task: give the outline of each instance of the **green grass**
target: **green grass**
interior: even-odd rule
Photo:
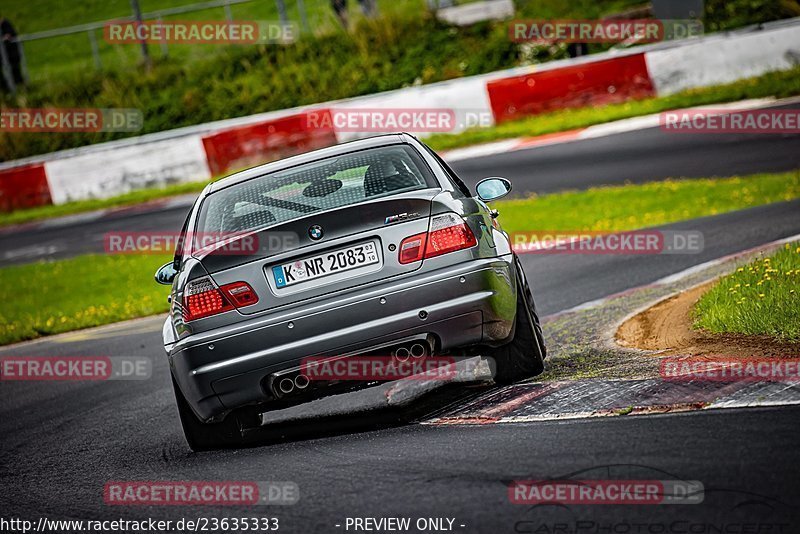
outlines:
[[[2,13],[13,22],[22,34],[129,16],[131,12],[129,0],[84,0],[70,3],[68,9],[61,5],[61,0],[5,0]],[[94,68],[89,39],[86,33],[33,41],[25,45],[29,68],[34,79],[43,79],[79,69]],[[558,18],[596,18],[645,3],[640,0],[581,0],[577,2],[563,2],[559,0],[517,0],[519,17]],[[108,44],[103,39],[101,30],[95,33],[104,70],[110,70],[134,66],[140,59],[138,46]],[[331,7],[330,0],[304,0],[310,32],[323,35],[341,31]],[[246,3],[231,6],[232,16],[238,20],[278,20],[278,14],[275,0],[254,0]],[[379,14],[395,17],[421,17],[427,10],[427,2],[423,0],[377,0]],[[217,45],[200,46],[186,45],[169,45],[169,56],[187,64],[203,60],[204,56],[217,53],[224,47]],[[213,8],[191,13],[167,17],[163,20],[209,20],[222,19],[226,16],[223,8]],[[147,12],[194,3],[198,0],[139,0],[142,11]],[[300,23],[301,17],[295,0],[285,1],[289,19]],[[348,3],[351,22],[358,22],[362,17],[358,2],[352,0]],[[161,53],[160,45],[149,45],[151,56],[159,57]],[[59,17],[43,17],[42,13],[59,12]],[[460,4],[475,0],[461,0]]]
[[[0,269],[0,345],[167,311],[167,288],[155,284],[152,277],[156,269],[168,260],[168,256],[90,255],[72,259],[4,268]],[[766,174],[737,178],[666,181],[645,184],[595,188],[581,192],[571,192],[493,203],[499,210],[504,228],[510,232],[530,230],[626,230],[661,224],[800,197],[800,171],[790,173]]]
[[[65,4],[60,0],[5,0],[2,13],[13,22],[22,34],[129,16],[131,12],[129,0],[85,0]],[[30,70],[35,78],[44,78],[83,68],[93,68],[89,37],[84,33],[30,42],[26,47]],[[797,0],[707,0],[705,18],[707,29],[713,31],[773,20],[800,14]],[[647,5],[643,0],[579,0],[567,2],[560,0],[516,0],[517,17],[544,19],[593,19]],[[109,45],[102,40],[102,32],[96,32],[99,49],[105,69],[124,68],[135,65],[139,58],[137,46]],[[338,31],[338,25],[330,6],[330,0],[304,0],[310,30],[317,35]],[[254,0],[247,3],[231,6],[233,17],[240,20],[276,20],[278,16],[275,0]],[[387,15],[410,17],[419,16],[427,10],[426,0],[377,0],[379,12]],[[201,60],[204,55],[216,52],[221,47],[201,47],[170,45],[168,53],[186,63]],[[147,12],[194,3],[198,0],[139,0],[142,11]],[[164,19],[197,20],[221,19],[225,16],[222,8],[214,8]],[[296,2],[289,0],[285,2],[290,20],[300,21],[300,16]],[[351,0],[349,6],[351,20],[358,20],[361,16],[357,1]],[[150,45],[151,54],[156,56],[161,53],[158,45]],[[42,13],[58,13],[58,17],[43,17]],[[474,0],[459,0],[459,5]]]
[[[717,214],[769,203],[790,200],[800,197],[800,169],[789,173],[761,174],[741,177],[702,179],[668,180],[637,185],[609,186],[593,188],[584,191],[566,192],[523,199],[493,202],[492,206],[499,209],[502,226],[508,233],[537,230],[608,231],[629,230],[666,224],[677,221]]]
[[[88,0],[70,3],[68,8],[61,7],[60,0],[9,0],[3,10],[6,17],[14,23],[18,32],[28,33],[130,16],[131,9],[129,0]],[[29,69],[34,79],[44,79],[80,69],[94,68],[88,33],[82,33],[33,41],[25,44]],[[105,71],[135,66],[140,59],[140,49],[134,45],[111,45],[103,40],[103,31],[94,32]],[[338,23],[330,7],[330,0],[304,0],[309,23],[313,33],[328,33],[339,31]],[[275,0],[254,0],[246,3],[231,6],[232,17],[237,20],[279,20]],[[202,46],[169,44],[168,55],[186,64],[201,60],[210,53],[214,54],[225,48],[219,44]],[[424,5],[423,0],[405,0],[401,2],[378,0],[379,13],[397,16],[408,16],[417,13]],[[219,7],[164,18],[164,20],[225,20],[225,10]],[[143,13],[196,3],[198,0],[139,0]],[[287,0],[286,5],[289,18],[299,24],[301,20],[296,2]],[[358,20],[361,16],[357,2],[350,3],[351,20]],[[150,56],[160,57],[162,52],[159,44],[149,45]],[[43,17],[42,13],[56,12],[60,17]]]
[[[71,202],[59,205],[51,205],[25,209],[11,212],[0,212],[0,227],[86,212],[100,209],[134,205],[157,199],[189,193],[198,193],[209,183],[204,181],[177,184],[161,188],[144,189],[134,191],[106,199],[91,199]]]
[[[664,97],[658,97],[599,107],[567,109],[503,123],[494,127],[470,129],[460,134],[436,134],[425,140],[434,150],[444,150],[510,138],[534,136],[577,129],[603,123],[675,109],[773,96],[781,98],[800,94],[800,66],[790,70],[773,72],[728,84],[691,90]]]
[[[717,333],[734,333],[752,335],[765,335],[788,341],[800,341],[800,242],[786,245],[771,257],[760,258],[725,277],[701,298],[694,309],[695,319],[694,327]]]
[[[164,312],[168,309],[167,299],[169,288],[154,283],[153,276],[157,268],[170,260],[169,256],[152,255],[132,256],[87,255],[65,260],[9,267],[0,269],[0,328],[0,345]]]

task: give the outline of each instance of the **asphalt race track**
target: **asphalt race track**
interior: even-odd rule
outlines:
[[[692,178],[741,175],[763,172],[781,172],[800,168],[800,136],[791,134],[782,135],[744,134],[677,134],[664,131],[659,128],[650,128],[592,139],[539,147],[531,149],[455,162],[452,167],[471,185],[481,178],[497,175],[509,178],[518,194],[534,193],[547,193],[568,189],[581,189],[602,184],[638,183],[669,178]],[[786,109],[797,104],[777,106],[771,109]]]
[[[601,419],[453,427],[415,424],[418,417],[471,394],[468,389],[427,397],[406,418],[389,411],[371,417],[268,429],[258,444],[245,449],[192,454],[183,441],[160,340],[161,318],[150,318],[2,349],[0,355],[101,355],[150,356],[154,362],[153,378],[144,381],[0,383],[0,432],[2,439],[0,507],[30,520],[42,517],[87,519],[116,518],[278,517],[281,532],[346,532],[347,517],[451,518],[453,531],[496,533],[733,532],[800,533],[800,487],[798,483],[800,406]],[[702,176],[784,170],[800,167],[800,138],[781,136],[676,136],[656,129],[460,162],[456,167],[470,179],[487,175],[507,175],[519,191],[547,191],[676,176]],[[706,248],[699,254],[643,256],[522,255],[541,314],[547,315],[667,276],[715,258],[800,233],[800,200],[673,224],[667,228],[703,231]],[[651,472],[653,479],[700,480],[705,486],[705,501],[694,505],[628,506],[530,506],[510,504],[506,484],[514,479],[579,478],[580,472],[610,474]],[[300,487],[300,502],[291,506],[257,507],[109,507],[103,503],[102,486],[110,480],[218,480],[293,481]],[[1,250],[57,242],[64,255],[80,253],[92,237],[113,230],[177,229],[184,216],[182,209],[153,215],[129,217],[0,237]],[[746,530],[744,525],[760,525],[761,530]]]

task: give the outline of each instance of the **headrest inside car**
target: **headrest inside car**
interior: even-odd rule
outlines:
[[[303,196],[315,198],[327,196],[337,191],[343,187],[343,181],[336,179],[328,179],[324,180],[313,182],[302,191]]]

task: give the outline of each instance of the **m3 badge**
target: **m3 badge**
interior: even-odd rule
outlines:
[[[384,224],[389,224],[410,219],[418,217],[419,213],[416,212],[412,213],[403,213],[386,217]]]

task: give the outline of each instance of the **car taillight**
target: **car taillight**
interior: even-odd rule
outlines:
[[[425,254],[425,258],[429,258],[455,251],[473,247],[477,244],[476,238],[464,220],[455,214],[449,213],[432,218],[431,225],[429,231]]]
[[[476,238],[464,219],[453,213],[448,213],[434,217],[431,221],[429,232],[408,237],[401,242],[399,256],[399,260],[401,264],[409,263],[472,247],[477,244]]]
[[[232,310],[236,307],[248,306],[258,302],[258,297],[249,285],[244,282],[237,282],[217,288],[208,277],[189,282],[184,292],[183,305],[184,320],[190,321]]]
[[[221,286],[221,290],[230,298],[236,307],[242,307],[252,305],[258,303],[258,296],[248,284],[244,282],[237,282]]]
[[[400,245],[399,260],[400,264],[406,264],[422,260],[425,248],[427,233],[421,233],[407,238],[402,241]]]

